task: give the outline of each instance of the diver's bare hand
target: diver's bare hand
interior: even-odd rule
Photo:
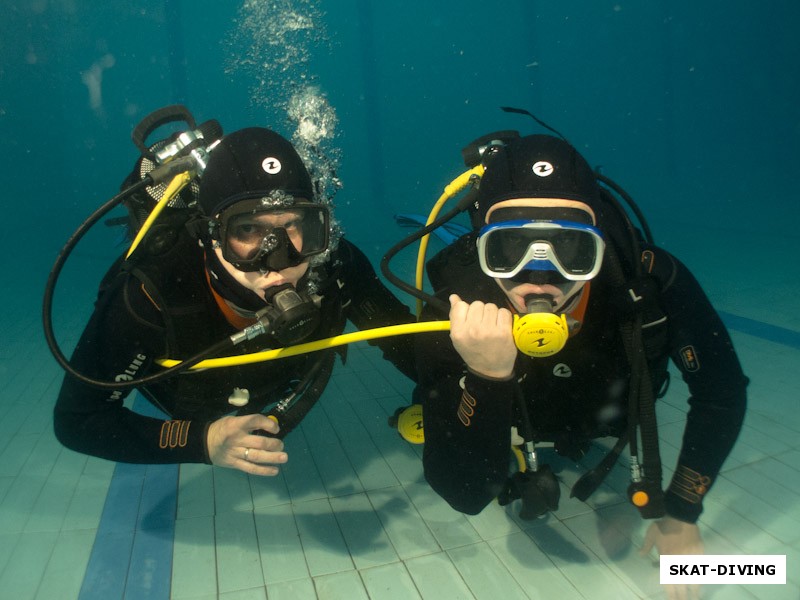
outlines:
[[[283,450],[283,443],[280,439],[256,435],[251,432],[262,430],[275,434],[279,431],[278,423],[260,414],[236,417],[225,416],[209,425],[207,436],[208,453],[213,465],[238,469],[252,475],[273,476],[278,474],[279,470],[277,466],[270,466],[288,462],[288,456]]]
[[[455,348],[466,364],[473,372],[491,378],[506,379],[512,375],[517,354],[517,350],[512,335],[513,316],[509,310],[478,301],[468,304],[460,299],[458,295],[454,294],[449,297],[451,306],[449,318],[451,323],[450,336]]]
[[[704,554],[704,546],[698,525],[680,521],[669,516],[664,517],[651,523],[647,531],[643,545],[640,551],[641,555],[648,555],[654,547],[660,555],[697,555]],[[674,584],[664,586],[668,600],[698,600],[701,596],[700,585]]]

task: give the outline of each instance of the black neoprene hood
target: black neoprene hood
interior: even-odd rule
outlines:
[[[594,209],[600,208],[600,194],[595,175],[590,166],[574,147],[562,139],[547,135],[532,135],[511,140],[505,145],[499,147],[485,159],[485,173],[481,179],[477,197],[470,209],[473,225],[477,228],[485,224],[486,213],[492,205],[503,200],[515,198],[555,198],[582,201]]]
[[[276,190],[281,190],[293,196],[313,200],[314,196],[311,178],[299,155],[290,142],[274,131],[264,128],[253,127],[240,130],[227,135],[211,152],[209,160],[201,179],[199,205],[206,215],[212,217],[228,206],[243,199],[265,196]]]

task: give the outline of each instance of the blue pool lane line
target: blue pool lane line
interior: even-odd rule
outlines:
[[[178,482],[178,465],[145,465],[118,463],[113,474],[79,597],[80,600],[138,599],[168,600],[170,594]],[[137,393],[133,408],[135,412],[161,419],[167,418]]]
[[[800,332],[782,327],[747,318],[723,311],[717,311],[727,328],[760,338],[795,349],[800,349]]]
[[[80,595],[80,600],[108,600],[112,598],[142,598],[168,600],[170,593],[179,470],[177,465],[135,465],[118,463],[114,472]],[[729,329],[800,350],[800,332],[722,311],[717,311]],[[138,395],[133,407],[136,412],[158,418],[167,418],[145,400]]]

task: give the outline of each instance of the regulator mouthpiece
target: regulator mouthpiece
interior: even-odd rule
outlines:
[[[269,320],[269,333],[283,345],[295,345],[312,333],[320,323],[320,310],[309,295],[299,293],[289,284],[276,287],[274,292],[269,291],[264,296],[270,304],[263,317]]]
[[[569,330],[566,315],[557,315],[552,313],[553,305],[548,296],[538,295],[530,295],[525,298],[528,314],[523,316],[515,315],[512,332],[517,348],[526,355],[537,358],[543,358],[551,356],[563,349],[569,337]]]
[[[535,313],[553,313],[553,303],[549,296],[531,294],[525,297],[526,308],[528,314]]]
[[[287,346],[296,344],[313,332],[319,324],[320,320],[319,308],[312,298],[304,293],[298,293],[291,284],[287,283],[267,290],[264,296],[269,305],[256,314],[258,319],[256,323],[235,334],[230,338],[234,345],[266,333],[270,335],[282,345]]]

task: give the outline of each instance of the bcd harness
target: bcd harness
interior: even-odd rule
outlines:
[[[610,289],[609,307],[618,323],[618,330],[630,372],[626,413],[626,429],[618,434],[618,441],[603,459],[576,482],[570,495],[585,502],[601,484],[619,458],[626,446],[631,445],[631,484],[628,491],[629,498],[637,507],[644,518],[658,518],[664,514],[661,464],[658,444],[655,399],[665,394],[669,383],[666,318],[659,301],[661,292],[672,280],[675,264],[661,265],[658,274],[654,269],[653,253],[646,248],[642,253],[637,243],[632,247],[622,246],[626,256],[641,256],[641,264],[635,265],[630,259],[624,266],[620,261],[617,248],[621,243],[608,244],[604,269]],[[541,478],[519,473],[511,476],[499,498],[502,505],[521,497],[523,502],[522,517],[534,518],[557,506],[559,492],[557,484],[547,465],[540,465]],[[474,234],[466,234],[428,262],[428,275],[434,289],[454,289],[450,282],[474,281],[473,262]],[[528,425],[529,434],[523,438],[531,439],[530,419],[520,390],[515,401],[523,428]],[[642,462],[636,461],[641,436]]]

